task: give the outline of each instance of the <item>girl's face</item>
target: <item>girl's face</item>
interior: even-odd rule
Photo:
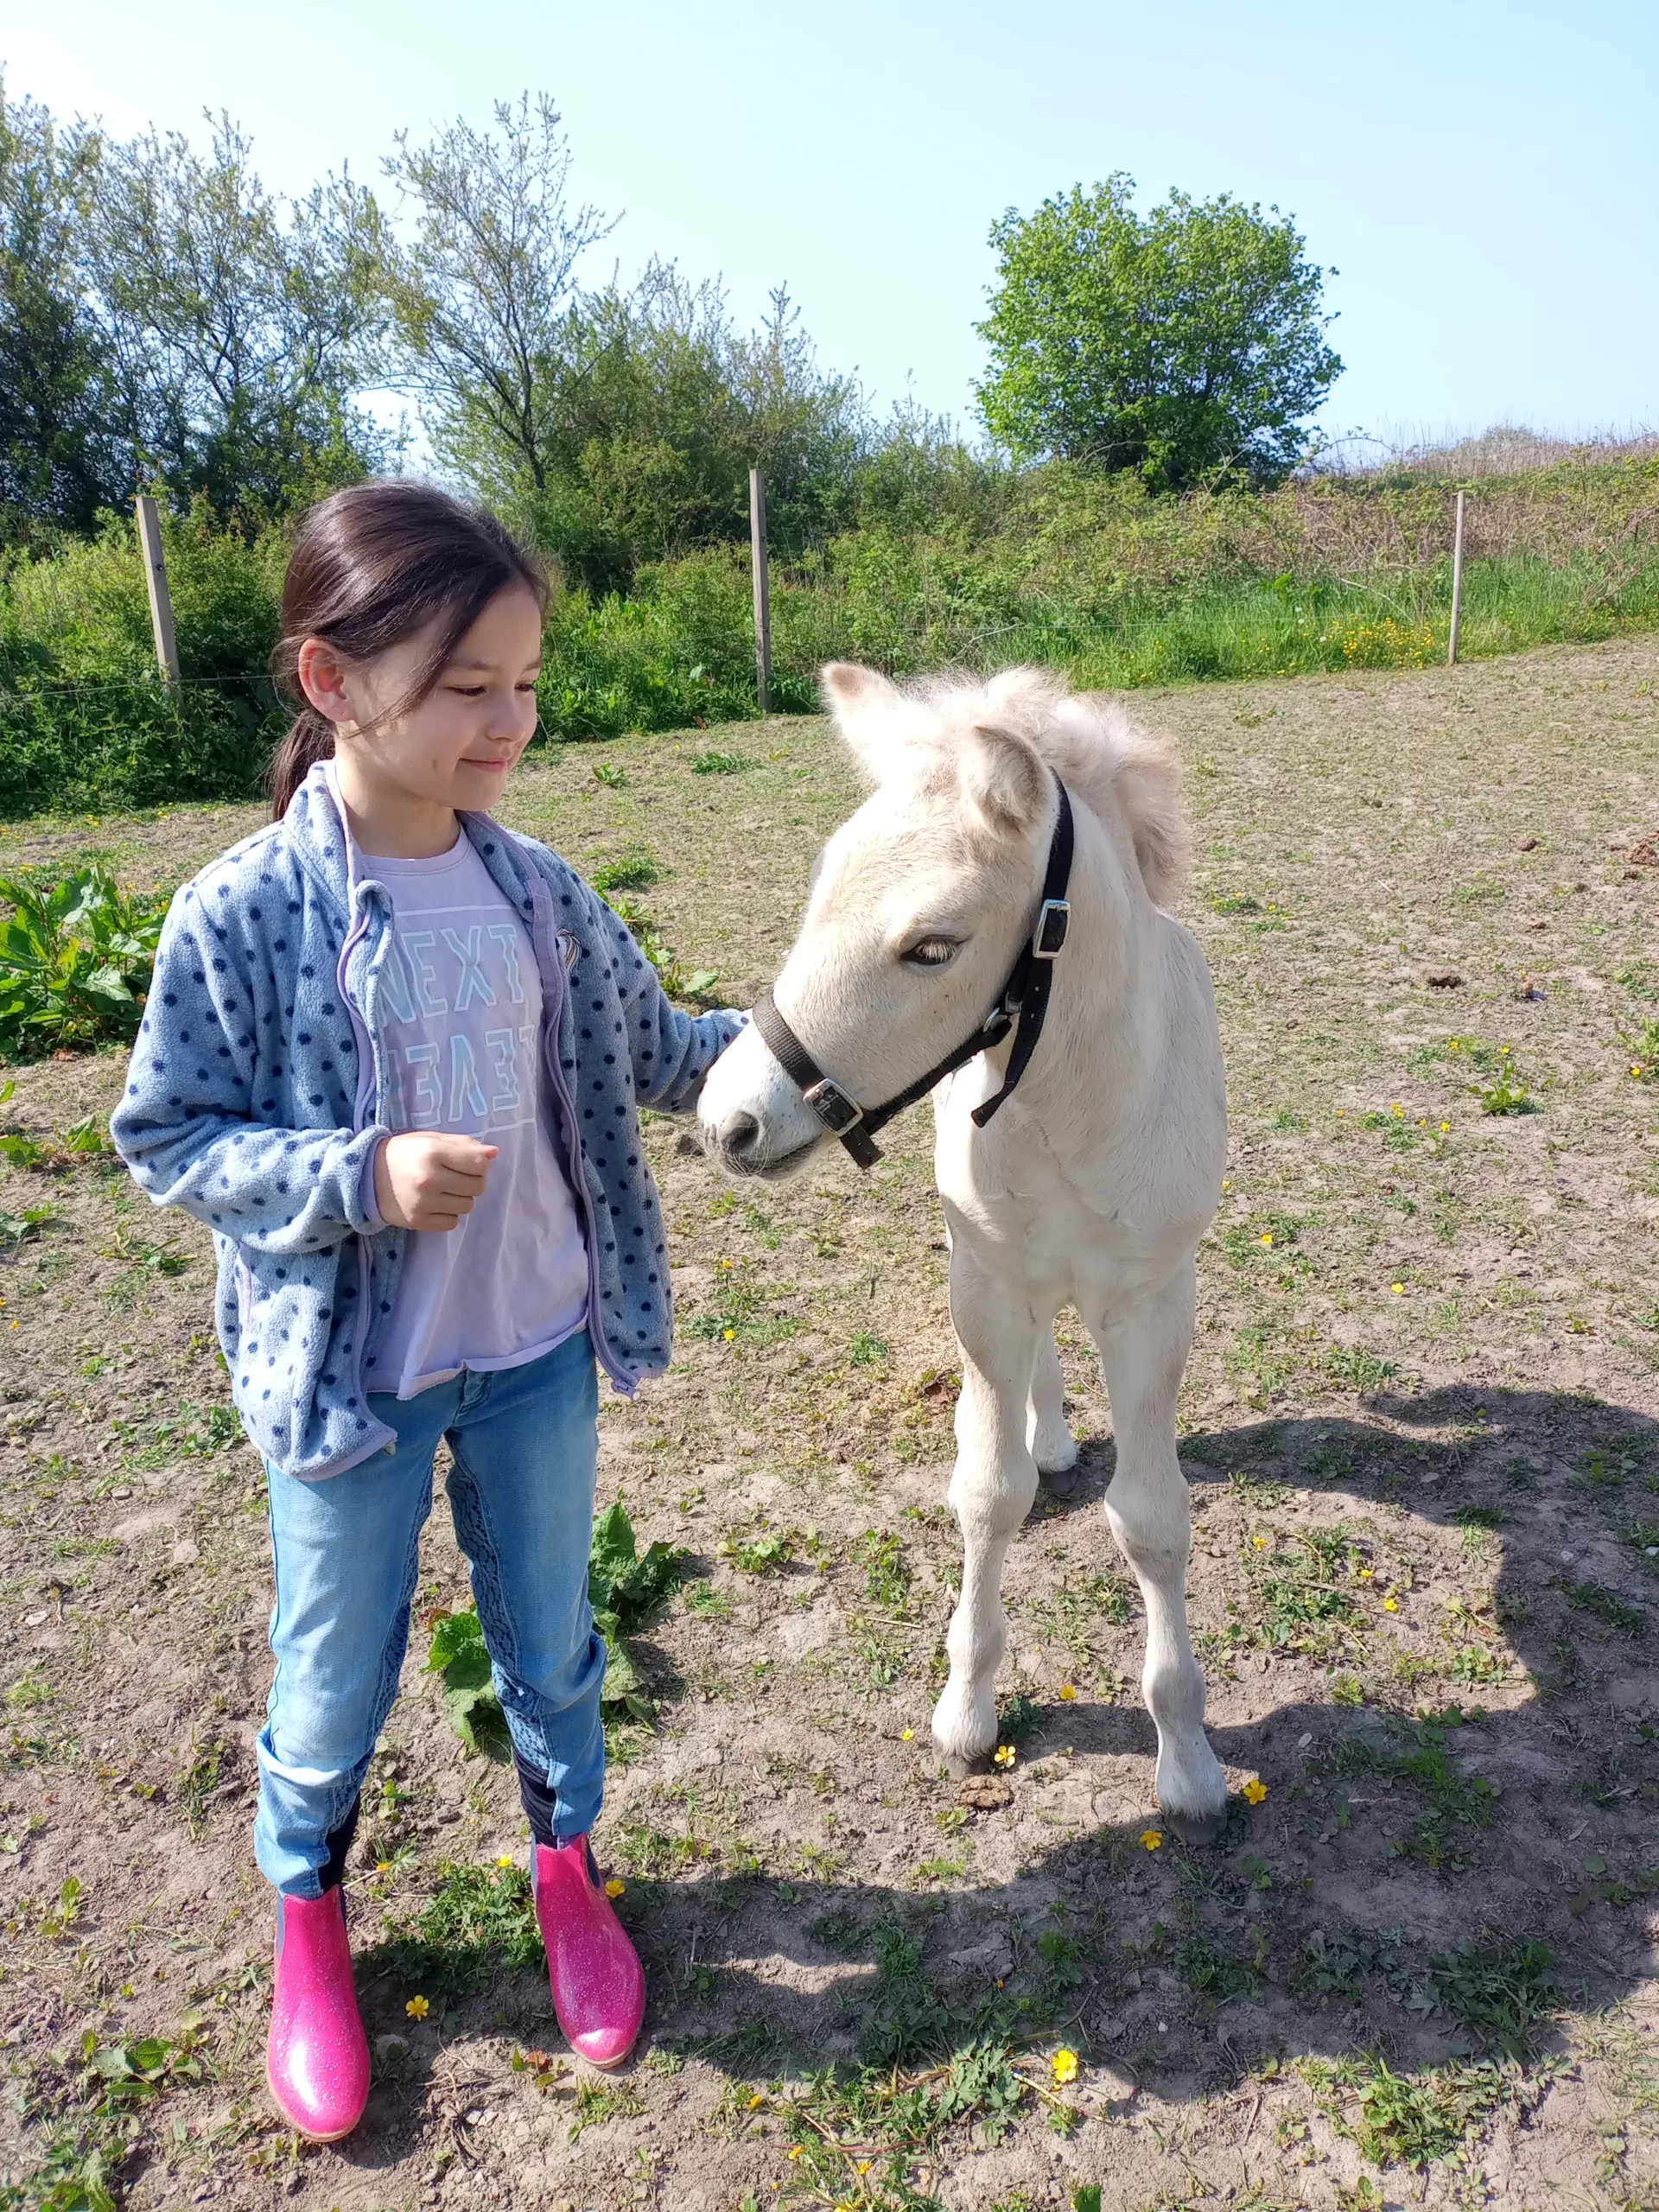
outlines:
[[[536,683],[541,664],[541,613],[532,593],[517,583],[499,590],[465,634],[428,695],[405,714],[386,714],[411,686],[432,644],[423,630],[365,665],[343,663],[321,639],[308,639],[298,655],[298,677],[311,703],[336,724],[336,755],[344,795],[354,812],[369,817],[388,810],[399,817],[491,810],[536,729]]]

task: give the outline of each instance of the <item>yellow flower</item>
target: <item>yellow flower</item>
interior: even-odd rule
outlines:
[[[407,2001],[405,2008],[406,2016],[416,2021],[425,2020],[430,2010],[428,1999],[423,1994],[417,1994]]]
[[[1060,1700],[1066,1702],[1076,1701],[1077,1695],[1077,1692],[1074,1685],[1068,1683],[1061,1685],[1058,1693]]]
[[[728,1327],[722,1332],[723,1340],[728,1342],[734,1340],[735,1333],[734,1328]]]
[[[766,2100],[764,2093],[758,2092],[753,2094],[749,2101],[747,2109],[753,2111],[763,2106]]]
[[[1397,1281],[1390,1284],[1390,1289],[1393,1294],[1403,1295],[1405,1287],[1402,1282]]]
[[[1391,1109],[1395,1117],[1404,1118],[1405,1111],[1402,1104],[1395,1103]]]
[[[1006,1770],[1012,1768],[1016,1762],[1017,1753],[1013,1745],[1002,1745],[998,1746],[994,1753],[994,1764]]]
[[[906,1727],[900,1732],[900,1740],[904,1742],[909,1742],[914,1739],[915,1731],[911,1727]]]
[[[1501,1056],[1507,1056],[1510,1053],[1511,1048],[1506,1045],[1500,1048]]]
[[[798,2160],[803,2155],[803,2146],[798,2144],[791,2146],[787,2156],[791,2162]]]
[[[861,2175],[868,2173],[870,2170],[872,2162],[867,2158],[857,2162],[856,2166],[857,2172]]]
[[[729,1257],[722,1257],[718,1260],[717,1263],[720,1268],[729,1269],[734,1265],[734,1262]]]
[[[1369,1582],[1374,1580],[1374,1570],[1368,1567],[1358,1569],[1357,1579],[1363,1582]]]
[[[1338,1118],[1344,1117],[1345,1114],[1345,1109],[1336,1109]]]
[[[1078,2072],[1078,2060],[1077,2053],[1069,2048],[1062,2047],[1052,2055],[1052,2064],[1054,2079],[1057,2084],[1067,2084],[1075,2081]]]
[[[1231,1187],[1230,1179],[1224,1179],[1221,1187],[1224,1192]]]
[[[383,1873],[391,1871],[391,1862],[384,1859],[377,1862],[375,1870],[377,1873]]]
[[[501,1854],[497,1857],[494,1863],[498,1870],[508,1870],[513,1866],[514,1861],[511,1854]]]
[[[1394,1596],[1389,1595],[1383,1599],[1383,1611],[1392,1613],[1397,1613],[1399,1610],[1398,1601]]]
[[[1267,1786],[1256,1777],[1253,1777],[1243,1784],[1243,1793],[1248,1802],[1254,1806],[1258,1805],[1265,1800],[1268,1793]]]
[[[1271,1248],[1274,1243],[1274,1237],[1271,1232],[1262,1232],[1260,1238],[1260,1242],[1264,1248]]]
[[[1154,1853],[1160,1848],[1164,1839],[1161,1832],[1149,1827],[1142,1832],[1140,1839],[1144,1848],[1149,1853]]]
[[[1252,1540],[1254,1547],[1257,1548],[1266,1548],[1268,1539],[1261,1535],[1256,1535]]]
[[[1441,1133],[1449,1133],[1452,1126],[1448,1121],[1442,1121],[1440,1126]]]
[[[626,1884],[618,1878],[612,1878],[605,1883],[605,1891],[608,1898],[614,1899],[626,1894]]]

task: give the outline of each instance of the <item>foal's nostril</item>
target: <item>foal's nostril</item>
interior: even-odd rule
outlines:
[[[747,1157],[758,1147],[761,1134],[759,1121],[748,1113],[740,1112],[731,1116],[719,1132],[721,1148],[729,1154],[741,1158]]]

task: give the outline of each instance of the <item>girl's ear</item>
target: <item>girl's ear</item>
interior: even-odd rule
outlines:
[[[321,715],[337,725],[355,721],[355,711],[346,689],[346,665],[335,650],[321,639],[308,636],[299,647],[296,663],[296,677],[308,704]]]
[[[896,687],[879,671],[852,663],[830,663],[822,669],[819,678],[825,702],[842,738],[873,781],[880,782],[884,766],[890,763],[894,748],[894,731],[887,713],[901,701]]]

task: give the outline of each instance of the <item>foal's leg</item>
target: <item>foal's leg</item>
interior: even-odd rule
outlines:
[[[1054,1336],[1051,1328],[1043,1339],[1038,1351],[1030,1392],[1027,1433],[1027,1442],[1045,1486],[1058,1495],[1068,1495],[1075,1486],[1071,1476],[1078,1458],[1077,1446],[1065,1419],[1063,1374]]]
[[[959,1772],[988,1752],[997,1742],[994,1680],[1005,1648],[1006,1624],[999,1586],[1008,1543],[1030,1509],[1037,1487],[1037,1468],[1026,1439],[1027,1405],[1041,1325],[1030,1307],[990,1279],[959,1238],[953,1243],[950,1282],[952,1318],[963,1355],[963,1383],[956,1414],[957,1457],[948,1495],[963,1541],[963,1587],[945,1640],[950,1674],[932,1714],[932,1732],[940,1751]]]
[[[1158,1732],[1157,1797],[1169,1827],[1191,1841],[1215,1840],[1226,1818],[1226,1782],[1204,1732],[1205,1682],[1190,1643],[1185,1584],[1190,1549],[1189,1497],[1176,1449],[1175,1406],[1194,1325],[1195,1275],[1190,1259],[1163,1287],[1136,1307],[1103,1323],[1095,1330],[1112,1412],[1118,1465],[1104,1503],[1113,1534],[1137,1577],[1148,1620],[1142,1689]]]

